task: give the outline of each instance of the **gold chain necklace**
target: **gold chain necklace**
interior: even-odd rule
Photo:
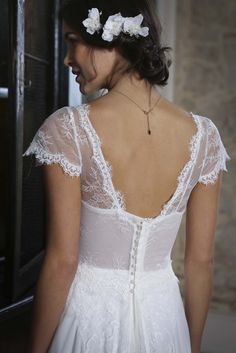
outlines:
[[[140,108],[146,116],[147,118],[147,123],[148,127],[147,131],[149,135],[151,134],[149,118],[149,113],[153,110],[156,105],[160,100],[161,99],[161,95],[160,95],[155,103],[152,108],[150,108],[151,100],[151,89],[150,87],[149,102],[149,107],[150,109],[148,111],[143,109],[132,99],[122,92],[121,92],[117,90],[112,90],[112,92],[116,92],[121,94],[128,98],[129,99],[135,104],[136,104],[136,106]]]

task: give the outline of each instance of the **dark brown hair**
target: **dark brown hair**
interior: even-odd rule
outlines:
[[[84,41],[90,46],[96,48],[117,48],[118,52],[131,64],[126,68],[125,72],[137,71],[141,79],[145,79],[151,84],[162,86],[166,85],[169,77],[169,68],[171,61],[166,54],[172,48],[161,45],[160,34],[161,36],[161,26],[157,16],[154,0],[67,0],[62,5],[59,12],[59,16],[60,20],[64,20],[66,24],[70,26],[74,31],[79,33]],[[141,13],[144,18],[141,26],[149,26],[149,35],[145,37],[140,36],[137,38],[121,32],[118,37],[114,37],[113,41],[109,42],[102,39],[102,28],[98,33],[96,32],[92,35],[88,33],[82,23],[83,20],[88,17],[88,10],[95,7],[101,12],[100,20],[103,26],[110,15],[120,12],[123,17],[132,17]]]

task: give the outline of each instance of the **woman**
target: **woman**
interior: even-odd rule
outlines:
[[[35,154],[37,165],[43,165],[48,203],[48,222],[46,251],[34,301],[33,323],[29,348],[30,353],[189,353],[200,353],[201,339],[209,305],[212,286],[213,249],[222,170],[226,170],[226,161],[229,157],[224,147],[217,128],[209,118],[190,113],[161,96],[156,87],[167,84],[169,61],[166,56],[167,49],[161,46],[159,28],[154,8],[145,0],[114,1],[100,0],[68,1],[61,9],[60,16],[63,21],[63,29],[68,48],[64,63],[72,68],[82,93],[87,95],[104,88],[109,92],[87,104],[61,108],[47,118],[36,134],[25,155]],[[184,306],[179,289],[179,281],[172,269],[171,252],[183,215],[186,211],[185,281]]]

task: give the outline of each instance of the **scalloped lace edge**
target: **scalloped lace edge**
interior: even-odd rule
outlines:
[[[228,154],[224,148],[224,151],[221,157],[221,159],[216,165],[214,169],[214,170],[207,174],[200,177],[198,182],[206,185],[209,184],[214,184],[216,181],[218,177],[220,170],[226,171],[227,172],[226,162],[227,160],[231,160],[231,158]]]
[[[193,166],[195,161],[199,146],[199,142],[201,138],[202,134],[202,127],[197,115],[196,115],[191,112],[191,117],[195,123],[197,129],[195,133],[191,136],[188,144],[189,152],[189,159],[183,167],[178,176],[176,180],[177,180],[177,186],[172,196],[163,206],[160,212],[160,216],[166,215],[168,210],[175,201],[183,191],[184,185],[186,178],[186,177]]]
[[[90,122],[88,118],[89,111],[90,109],[89,104],[85,103],[77,107],[81,114],[82,119],[82,123],[92,139],[94,149],[93,149],[95,158],[100,168],[103,169],[106,179],[106,184],[108,192],[114,191],[113,200],[114,198],[114,204],[112,208],[117,208],[126,212],[126,213],[130,213],[126,210],[125,203],[125,198],[121,191],[115,189],[112,183],[112,167],[110,163],[104,159],[104,157],[101,151],[101,140]],[[147,221],[152,222],[167,214],[167,212],[170,207],[181,193],[182,192],[186,176],[191,168],[192,168],[195,160],[199,145],[200,140],[202,135],[202,128],[198,116],[191,112],[191,117],[195,123],[197,130],[191,137],[188,144],[189,150],[189,159],[184,166],[180,172],[176,180],[177,182],[177,186],[174,193],[171,197],[162,207],[158,215],[154,217],[141,217]],[[111,184],[111,190],[109,187],[107,184]],[[90,126],[92,126],[92,131],[90,130]],[[104,163],[100,160],[102,159]]]
[[[36,166],[38,166],[42,164],[48,164],[46,165],[55,164],[59,164],[62,168],[65,173],[72,177],[76,177],[80,176],[81,172],[81,167],[79,167],[69,162],[63,154],[52,154],[37,146],[38,145],[34,143],[32,144],[31,144],[27,151],[21,156],[25,157],[23,156],[35,155],[36,161],[37,159],[38,165],[36,162]]]
[[[112,201],[112,209],[116,209],[124,206],[124,201],[122,196],[123,196],[119,190],[115,190],[112,181],[112,166],[104,157],[101,148],[102,143],[101,140],[89,119],[89,115],[90,109],[89,104],[85,103],[76,107],[80,113],[81,123],[88,136],[90,141],[92,145],[93,154],[93,158],[101,172],[104,179],[103,188],[104,192],[111,197]]]

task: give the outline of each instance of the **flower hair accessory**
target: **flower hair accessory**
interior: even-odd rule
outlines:
[[[134,35],[137,37],[140,35],[146,37],[149,33],[149,28],[147,27],[141,27],[141,24],[143,20],[143,16],[144,15],[140,14],[134,17],[130,17],[124,18],[123,29],[124,33],[128,33],[130,36]]]
[[[120,12],[116,14],[109,16],[107,20],[103,26],[100,22],[100,15],[103,12],[99,12],[97,8],[93,8],[88,11],[88,18],[82,22],[85,27],[88,33],[93,34],[98,31],[103,27],[103,30],[102,36],[103,40],[111,42],[114,38],[114,36],[118,36],[122,32],[131,36],[135,36],[137,38],[140,36],[146,37],[149,33],[149,27],[140,27],[143,20],[143,16],[144,15],[140,14],[134,17],[123,17]]]
[[[119,12],[116,14],[108,17],[108,18],[106,22],[103,27],[103,31],[102,38],[107,41],[111,41],[113,40],[113,36],[118,36],[122,30],[124,19]]]
[[[102,26],[102,24],[100,22],[100,16],[102,13],[101,11],[100,14],[97,8],[93,8],[89,10],[88,11],[88,18],[87,18],[82,22],[85,27],[86,27],[86,31],[91,34],[93,34],[96,32],[94,31],[99,31],[99,30]]]

